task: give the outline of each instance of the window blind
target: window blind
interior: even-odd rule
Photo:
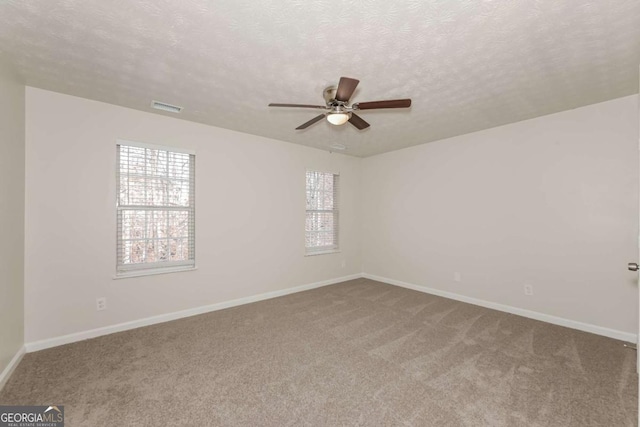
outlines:
[[[163,148],[117,144],[117,273],[123,273],[141,270],[163,269],[195,266],[195,155]]]
[[[329,251],[336,251],[339,247],[339,208],[338,204],[339,182],[339,175],[334,173],[313,171],[306,171],[306,206],[305,239],[306,254],[311,254]]]

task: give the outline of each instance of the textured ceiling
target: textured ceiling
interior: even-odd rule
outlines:
[[[347,154],[367,156],[637,93],[640,56],[640,0],[411,0],[407,1],[341,0],[180,0],[0,0],[0,58],[13,64],[28,85],[148,111],[151,99],[185,106],[180,118],[328,150],[334,142],[347,146]],[[301,132],[293,129],[318,114],[316,110],[267,108],[268,102],[322,104],[322,89],[337,82],[341,75],[361,79],[352,102],[411,97],[414,105],[408,110],[363,111],[359,114],[372,125],[362,132],[349,125],[334,127],[323,121]]]

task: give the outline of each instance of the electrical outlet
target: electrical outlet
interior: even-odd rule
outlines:
[[[524,290],[524,294],[528,296],[532,296],[533,294],[533,286],[529,284],[526,284],[523,286]]]
[[[97,311],[101,311],[106,309],[107,308],[106,303],[106,297],[101,297],[96,299],[96,307]]]
[[[460,272],[454,272],[454,281],[456,282],[460,282],[462,281],[461,274]]]

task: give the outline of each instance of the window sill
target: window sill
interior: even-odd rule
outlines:
[[[339,249],[330,249],[332,250],[327,250],[312,252],[307,252],[305,253],[305,257],[310,256],[323,255],[328,254],[339,253],[342,251]]]
[[[166,274],[180,272],[193,271],[198,269],[194,266],[180,266],[182,267],[177,267],[158,269],[140,270],[136,270],[124,272],[120,272],[113,276],[113,280],[123,279],[130,278],[155,275]]]

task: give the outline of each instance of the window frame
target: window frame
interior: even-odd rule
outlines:
[[[115,174],[116,182],[115,196],[116,214],[116,229],[115,272],[114,279],[153,275],[196,270],[196,231],[195,227],[196,215],[195,178],[196,164],[196,150],[140,142],[121,139],[116,139],[116,148]],[[190,156],[189,184],[194,186],[192,191],[190,188],[189,206],[183,207],[170,206],[120,205],[120,197],[119,193],[120,185],[120,146],[124,146],[163,151],[174,153],[186,154]],[[119,220],[120,212],[125,210],[154,211],[168,212],[173,211],[187,211],[189,216],[189,222],[187,234],[187,246],[192,249],[192,259],[177,261],[160,261],[131,264],[121,264],[119,246],[121,245],[122,225]]]
[[[313,256],[337,253],[341,252],[340,245],[340,173],[333,171],[314,169],[308,168],[305,172],[305,256]],[[331,210],[306,209],[307,187],[307,176],[309,172],[314,173],[329,174],[333,175],[333,209]],[[306,219],[309,212],[316,212],[320,213],[325,212],[331,212],[333,215],[333,230],[334,242],[331,246],[313,247],[308,247],[306,244],[307,229],[306,231]]]

